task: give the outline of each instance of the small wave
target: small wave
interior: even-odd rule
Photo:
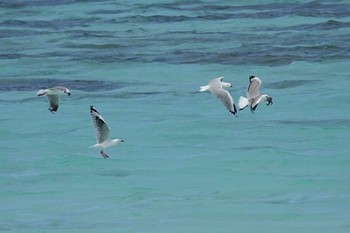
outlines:
[[[123,178],[129,176],[130,174],[130,172],[129,171],[115,170],[112,170],[108,171],[103,171],[95,174],[99,176],[112,177]]]
[[[79,90],[83,91],[92,92],[103,90],[112,90],[119,89],[124,87],[128,84],[124,82],[105,81],[89,80],[75,80],[53,79],[5,79],[0,82],[0,91],[35,91],[39,89],[52,87],[60,85],[61,86],[66,86],[70,89],[75,90]]]
[[[30,28],[39,29],[46,28],[57,30],[68,28],[78,27],[82,27],[91,25],[95,20],[90,18],[71,18],[69,19],[65,19],[43,20],[15,20],[13,19],[0,22],[0,26],[7,27],[11,27]]]
[[[285,125],[299,126],[306,127],[340,127],[338,126],[345,127],[350,127],[350,120],[348,119],[332,119],[330,120],[283,120],[277,121],[277,123]]]
[[[296,87],[308,84],[312,84],[313,83],[321,81],[319,80],[284,80],[282,81],[281,81],[269,83],[265,85],[267,88],[276,89],[283,89]]]
[[[294,26],[285,27],[284,29],[287,30],[307,31],[312,31],[331,30],[337,30],[343,28],[349,28],[350,26],[350,22],[344,22],[333,20],[327,20],[329,21],[313,24],[302,24]]]

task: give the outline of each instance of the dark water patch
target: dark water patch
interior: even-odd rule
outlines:
[[[13,19],[7,20],[0,22],[0,26],[4,27],[23,28],[32,28],[37,29],[42,28],[46,28],[57,30],[61,30],[67,28],[82,27],[86,27],[92,24],[97,19],[91,18],[73,18],[69,19],[65,19],[43,20],[17,20]]]
[[[279,197],[275,197],[267,198],[264,200],[261,201],[264,203],[276,205],[280,205],[299,204],[308,204],[316,202],[317,201],[313,198],[306,196],[294,197],[283,196]]]
[[[330,30],[335,30],[345,28],[349,28],[350,26],[350,22],[344,22],[333,20],[327,20],[329,21],[313,24],[302,24],[294,26],[286,27],[283,29],[288,30],[309,31],[313,31]]]
[[[112,171],[105,171],[97,173],[95,174],[99,176],[110,177],[122,178],[126,177],[130,175],[130,172],[126,171],[122,171],[118,170],[119,171],[110,170]]]
[[[2,0],[4,1],[0,1],[0,7],[15,9],[28,7],[32,7],[51,6],[57,6],[64,5],[75,4],[79,2],[87,3],[91,2],[95,3],[96,2],[104,2],[107,0],[59,0],[55,1],[49,0]]]
[[[127,47],[119,44],[110,43],[104,44],[96,44],[90,43],[86,44],[82,43],[81,44],[75,43],[65,43],[61,46],[64,48],[72,48],[89,49],[118,49]]]
[[[274,147],[266,145],[267,146],[245,146],[234,148],[233,149],[233,150],[244,151],[248,151],[263,150],[267,150],[276,149],[276,147]]]
[[[45,31],[41,31],[29,29],[20,29],[22,30],[16,29],[7,29],[3,28],[5,29],[0,29],[0,38],[11,38],[16,37],[33,36],[37,36],[50,34],[52,32]]]
[[[96,9],[98,10],[94,10],[87,13],[90,15],[96,15],[100,14],[105,15],[115,15],[125,13],[125,10],[117,9]]]
[[[17,1],[13,0],[15,1],[11,1],[3,0],[5,1],[0,1],[0,7],[2,8],[6,8],[13,9],[22,8],[26,6],[25,2]]]
[[[0,99],[0,103],[3,104],[9,104],[24,103],[31,102],[37,99],[36,95],[35,97],[32,97],[20,99]]]
[[[107,24],[118,24],[133,23],[137,24],[148,23],[173,23],[180,22],[189,21],[194,19],[194,17],[184,16],[178,16],[158,15],[147,16],[139,15],[130,15],[132,16],[128,16],[106,20],[102,21]]]
[[[119,89],[127,86],[127,83],[123,82],[104,81],[90,80],[75,80],[53,79],[5,79],[0,81],[0,91],[36,91],[40,89],[52,87],[57,86],[64,86],[72,90],[78,90],[90,92],[94,92],[103,90],[105,91]]]
[[[78,29],[74,30],[64,30],[64,33],[71,36],[69,37],[73,39],[86,38],[115,38],[115,35],[114,37],[113,32],[102,30],[97,31],[95,30],[85,30]]]
[[[145,91],[143,92],[130,92],[106,93],[100,93],[96,94],[84,95],[74,96],[74,98],[79,99],[91,99],[96,98],[101,99],[105,98],[110,100],[111,99],[130,99],[142,97],[147,97],[154,96],[162,94],[164,94],[164,92],[155,91],[151,91],[147,92]]]
[[[217,52],[194,50],[178,50],[172,51],[166,54],[159,54],[151,58],[150,62],[157,62],[175,64],[209,64],[214,63],[226,65],[242,64],[247,65],[262,65],[275,66],[291,64],[293,61],[304,60],[299,57],[294,56],[286,54],[279,55],[271,54],[259,53],[259,51],[246,51],[231,49],[226,51]]]
[[[1,53],[0,55],[0,59],[18,59],[26,56],[26,55],[18,53]]]
[[[162,94],[165,92],[155,91],[144,91],[142,92],[123,92],[116,94],[113,95],[114,98],[124,98],[124,99],[137,97],[148,96],[152,96]]]
[[[292,126],[305,127],[350,127],[350,119],[333,119],[329,120],[282,120],[276,122],[279,124]]]
[[[132,7],[139,11],[154,10],[167,10],[193,12],[199,12],[203,14],[221,15],[228,12],[235,13],[230,15],[239,15],[239,17],[264,18],[269,18],[300,15],[298,16],[319,17],[334,17],[341,18],[348,17],[350,14],[348,10],[350,7],[350,3],[325,2],[315,1],[304,3],[292,2],[279,2],[263,4],[245,5],[223,4],[218,4],[200,1],[176,1],[178,2],[155,4],[136,4]],[[242,12],[248,12],[251,11],[251,13],[239,13]]]
[[[297,61],[318,62],[334,60],[350,59],[350,48],[344,43],[343,47],[330,45],[310,46],[297,46],[293,48],[285,47],[272,47],[264,43],[260,45],[251,44],[247,44],[240,48],[229,48],[218,51],[214,51],[198,48],[185,49],[175,48],[183,43],[191,43],[189,38],[185,38],[177,40],[169,39],[160,40],[156,42],[160,45],[172,45],[166,51],[156,48],[155,44],[145,38],[138,38],[133,45],[128,47],[126,41],[118,43],[100,44],[87,43],[81,45],[73,43],[62,45],[66,48],[71,48],[71,50],[61,51],[58,50],[45,53],[31,55],[20,53],[6,53],[1,55],[0,59],[16,59],[25,57],[34,58],[62,58],[73,61],[79,60],[82,61],[88,61],[104,63],[124,63],[135,62],[148,63],[157,62],[171,64],[209,64],[214,63],[228,65],[242,64],[247,65],[258,65],[277,66],[290,64]],[[207,43],[216,43],[215,38],[202,38],[201,40]],[[132,52],[136,50],[140,51],[138,53]]]
[[[268,88],[275,89],[281,89],[292,88],[304,85],[316,83],[314,82],[320,82],[320,80],[284,80],[282,81],[275,82],[269,83],[268,82],[265,86]]]
[[[179,2],[158,4],[137,4],[130,6],[135,12],[162,12],[164,9],[182,13],[183,14],[165,15],[158,14],[152,15],[135,15],[113,19],[111,22],[116,23],[167,23],[191,21],[213,21],[233,19],[251,18],[258,19],[270,19],[291,16],[316,17],[323,17],[344,18],[350,16],[348,9],[350,8],[350,4],[346,3],[321,3],[316,1],[307,3],[275,3],[261,4],[237,6],[230,4],[225,5],[221,4],[205,3],[201,1],[190,2],[183,1]],[[112,9],[105,10],[93,11],[89,14],[118,14],[119,12]]]

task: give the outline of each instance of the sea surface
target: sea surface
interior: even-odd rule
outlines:
[[[43,232],[202,233],[311,233],[350,233],[350,1],[268,0],[190,0],[119,0],[1,0],[0,8],[0,232],[33,233]],[[256,75],[262,80],[261,91],[273,97],[273,105],[260,104],[254,114],[246,108],[235,117],[226,110],[222,104],[209,93],[198,93],[199,87],[220,76],[233,85],[229,90],[236,103],[245,94],[250,75]],[[93,104],[110,126],[112,138],[123,138],[125,142],[104,151],[111,157],[105,160],[97,150],[88,148],[96,143],[95,130],[88,110]],[[73,95],[63,95],[57,113],[51,114],[46,96],[36,97],[37,90],[60,85],[69,88]]]

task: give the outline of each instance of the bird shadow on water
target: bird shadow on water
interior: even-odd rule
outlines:
[[[130,176],[132,174],[128,171],[124,170],[105,170],[107,171],[103,171],[94,173],[95,175],[105,177],[109,177],[122,178]]]

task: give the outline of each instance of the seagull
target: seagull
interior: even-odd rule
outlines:
[[[125,141],[122,139],[110,139],[109,136],[110,129],[107,125],[105,121],[96,109],[91,105],[90,107],[90,111],[94,125],[96,129],[96,133],[97,143],[89,148],[99,148],[101,149],[100,153],[105,159],[110,157],[102,150],[109,147],[114,146],[119,143]]]
[[[261,85],[261,80],[256,76],[250,76],[249,79],[249,84],[247,90],[247,97],[240,96],[238,103],[239,108],[240,111],[247,107],[249,105],[251,109],[251,111],[253,114],[258,105],[261,101],[266,101],[268,106],[273,104],[272,99],[272,97],[266,94],[260,94],[259,89]]]
[[[232,97],[228,91],[223,88],[226,87],[232,87],[231,83],[223,82],[223,77],[217,77],[219,78],[212,79],[209,83],[209,84],[205,86],[201,86],[199,92],[203,92],[208,90],[217,98],[218,98],[227,109],[228,111],[237,117],[237,110]]]
[[[62,94],[66,94],[70,97],[71,93],[68,88],[61,86],[56,86],[56,87],[45,89],[41,89],[37,92],[37,96],[42,96],[46,94],[48,98],[50,105],[51,106],[47,109],[50,111],[53,113],[54,113],[58,110],[60,98],[61,93]]]

